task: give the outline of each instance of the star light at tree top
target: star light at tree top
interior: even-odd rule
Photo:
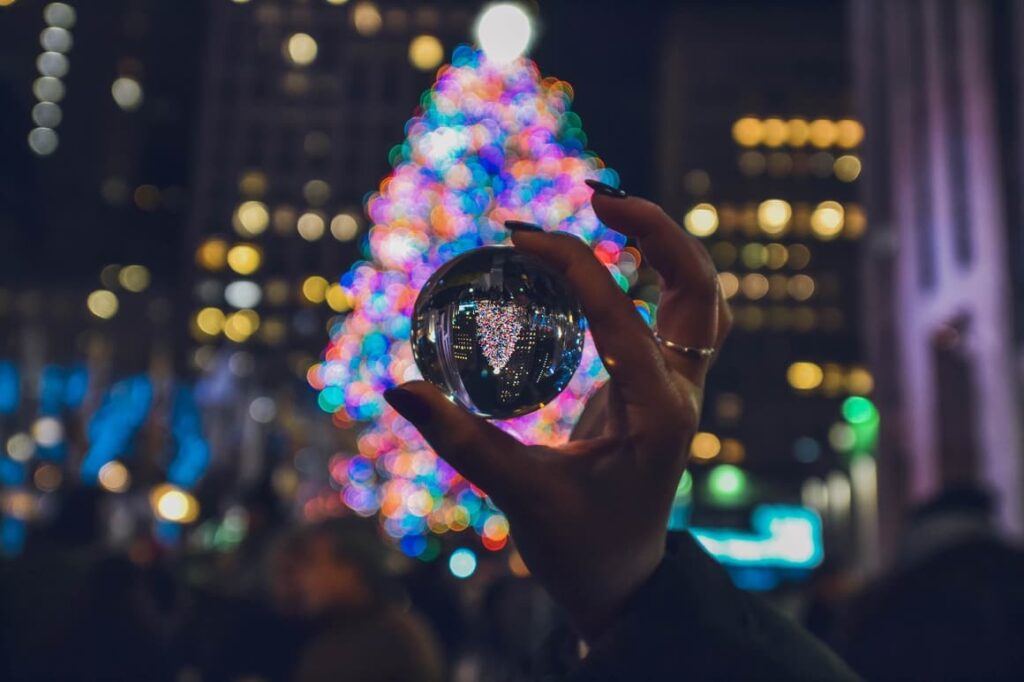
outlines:
[[[591,190],[583,183],[588,177],[617,186],[619,177],[588,150],[579,117],[571,111],[572,86],[553,78],[542,78],[535,63],[523,57],[502,64],[465,45],[454,50],[452,63],[439,69],[434,86],[422,96],[419,110],[405,126],[406,140],[389,153],[393,171],[367,200],[366,209],[373,224],[368,236],[369,260],[355,263],[339,280],[352,311],[334,327],[322,361],[309,368],[308,381],[319,393],[319,405],[341,425],[368,421],[358,440],[358,451],[333,458],[331,468],[345,504],[360,515],[379,514],[384,529],[409,555],[432,558],[438,548],[428,535],[474,528],[487,548],[500,549],[507,542],[508,524],[486,497],[432,452],[415,429],[383,402],[383,390],[418,377],[410,346],[410,315],[418,292],[437,268],[459,254],[482,245],[509,243],[505,220],[522,220],[576,235],[588,242],[624,290],[635,277],[639,254],[598,220],[590,205]],[[564,442],[587,396],[606,376],[588,334],[581,366],[566,390],[540,411],[497,424],[528,443]]]

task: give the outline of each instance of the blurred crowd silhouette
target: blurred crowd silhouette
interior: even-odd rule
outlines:
[[[534,582],[496,573],[471,589],[456,584],[443,562],[413,562],[379,540],[374,523],[362,518],[337,518],[297,527],[280,524],[257,525],[231,555],[211,556],[162,554],[155,545],[128,553],[103,550],[97,535],[98,496],[84,489],[68,497],[53,526],[33,535],[23,555],[0,563],[0,680],[377,680],[514,679],[517,670],[526,671],[542,637],[558,625],[553,604]]]
[[[372,523],[356,518],[333,519],[294,528],[271,525],[252,533],[232,554],[208,561],[135,550],[130,555],[102,551],[96,543],[96,496],[84,490],[70,498],[52,528],[35,536],[22,557],[4,563],[0,580],[0,678],[7,680],[381,680],[531,680],[549,660],[576,655],[565,625],[551,601],[532,580],[497,571],[471,582],[455,582],[440,562],[411,562],[380,542]],[[825,572],[816,577],[810,599],[793,613],[869,680],[1023,679],[1024,671],[1024,554],[999,538],[992,521],[993,499],[975,488],[949,490],[915,511],[905,527],[902,559],[891,573],[866,587]]]

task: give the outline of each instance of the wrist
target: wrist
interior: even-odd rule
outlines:
[[[627,610],[634,597],[652,577],[660,566],[665,556],[664,545],[659,545],[658,550],[649,553],[639,562],[634,554],[629,566],[608,566],[613,569],[605,574],[609,576],[588,592],[592,597],[580,599],[578,607],[567,609],[574,627],[587,645],[591,645],[608,632]]]

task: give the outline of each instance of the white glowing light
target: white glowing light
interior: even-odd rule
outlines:
[[[484,8],[475,26],[476,40],[490,60],[499,63],[508,63],[520,57],[529,49],[533,35],[532,20],[525,10],[517,3],[496,3]]]
[[[33,92],[38,100],[43,101],[59,102],[64,97],[65,89],[63,82],[58,78],[50,76],[43,76],[36,79],[33,84]]]
[[[454,576],[458,578],[463,579],[470,577],[475,571],[477,567],[477,559],[475,553],[471,550],[467,548],[459,548],[452,553],[449,559],[449,569]]]
[[[823,558],[820,517],[811,509],[782,505],[766,505],[755,508],[752,517],[753,532],[704,528],[691,528],[691,532],[704,548],[722,563],[740,566],[755,566],[810,569],[820,564]]]
[[[43,417],[36,420],[32,427],[32,435],[36,443],[42,447],[52,447],[57,445],[63,440],[64,434],[63,424],[54,417]]]
[[[44,9],[44,19],[49,25],[67,29],[72,28],[76,21],[76,13],[73,7],[65,3],[57,2],[48,4]]]
[[[265,396],[261,396],[256,398],[251,402],[248,410],[251,418],[258,423],[270,423],[276,417],[277,411],[276,403],[271,397]]]
[[[32,108],[32,116],[33,120],[38,126],[46,128],[55,128],[62,122],[62,112],[60,106],[52,102],[39,102]]]
[[[128,77],[120,77],[114,81],[111,88],[111,92],[114,100],[121,109],[127,111],[132,111],[136,109],[141,105],[143,98],[143,91],[139,82],[132,78]]]
[[[13,460],[19,462],[23,462],[27,461],[34,455],[36,448],[34,439],[28,434],[23,432],[14,434],[7,440],[6,447],[8,456]]]
[[[34,129],[29,133],[28,140],[29,146],[33,152],[40,156],[46,156],[51,154],[56,151],[59,142],[57,133],[52,129],[45,127],[39,127]]]
[[[169,484],[161,484],[152,490],[150,494],[150,504],[155,514],[161,519],[175,523],[189,523],[195,520],[199,514],[199,506],[197,500],[188,492]]]
[[[225,287],[224,293],[224,297],[227,303],[236,308],[252,308],[258,305],[262,297],[262,291],[259,285],[253,281],[245,280],[238,280],[230,283]]]
[[[42,31],[40,35],[40,44],[46,51],[62,52],[68,52],[74,43],[70,32],[63,28],[56,26],[50,26]]]
[[[46,51],[38,55],[36,63],[40,75],[60,78],[66,75],[69,69],[69,60],[65,55],[58,52]]]

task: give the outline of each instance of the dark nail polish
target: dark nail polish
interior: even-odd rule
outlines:
[[[592,179],[588,179],[584,182],[597,193],[614,198],[625,198],[628,196],[626,192],[621,189],[613,187],[604,183]]]
[[[511,231],[522,232],[543,232],[543,228],[537,225],[532,223],[514,220],[509,220],[504,223],[505,228]]]
[[[383,396],[388,403],[405,418],[416,426],[427,421],[430,415],[430,410],[426,403],[418,396],[409,391],[399,388],[394,388],[384,391]]]

